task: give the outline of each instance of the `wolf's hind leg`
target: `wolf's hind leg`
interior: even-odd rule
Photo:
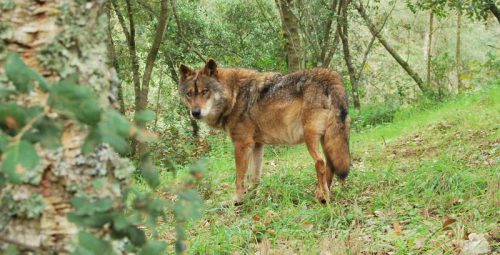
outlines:
[[[315,196],[322,203],[326,203],[329,199],[329,188],[327,184],[327,170],[324,162],[319,151],[319,146],[321,135],[316,132],[310,131],[308,132],[305,128],[304,133],[305,143],[310,154],[313,158],[315,162],[315,166],[317,175],[317,184]]]
[[[256,143],[253,149],[253,156],[252,154],[253,163],[249,178],[249,185],[256,187],[260,182],[262,167],[264,148],[263,144],[257,143]]]

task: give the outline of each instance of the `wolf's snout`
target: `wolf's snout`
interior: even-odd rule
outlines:
[[[198,119],[199,118],[201,117],[201,109],[199,108],[195,108],[193,109],[192,109],[191,113],[193,117]]]

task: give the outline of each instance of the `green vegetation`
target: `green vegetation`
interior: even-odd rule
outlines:
[[[498,228],[497,224],[500,193],[499,151],[500,135],[498,123],[500,123],[500,85],[496,84],[426,108],[414,107],[397,111],[392,123],[361,130],[352,134],[351,144],[353,160],[353,169],[345,184],[334,183],[333,199],[327,206],[323,206],[314,200],[315,175],[312,162],[304,146],[295,146],[277,150],[273,147],[266,147],[264,173],[260,187],[250,191],[242,206],[225,208],[220,205],[231,198],[235,174],[230,140],[211,136],[209,143],[214,146],[205,159],[208,167],[198,189],[206,204],[205,214],[201,221],[190,222],[188,229],[188,254],[252,254],[259,251],[274,254],[318,254],[325,250],[333,254],[357,254],[361,252],[375,252],[399,254],[457,254],[464,245],[464,237],[470,233],[485,234],[493,250],[498,249]],[[176,177],[165,173],[162,180],[166,185],[188,176],[187,169],[180,169]],[[175,225],[167,224],[158,227],[166,239],[173,241],[172,231]]]

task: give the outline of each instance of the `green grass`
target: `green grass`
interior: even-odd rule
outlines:
[[[500,230],[498,226],[500,198],[500,86],[495,85],[482,90],[461,96],[428,109],[403,109],[398,112],[393,122],[352,134],[351,143],[353,166],[345,184],[335,183],[332,192],[332,201],[324,207],[315,201],[314,192],[316,176],[312,160],[303,145],[291,147],[270,147],[266,148],[264,171],[261,185],[247,194],[243,206],[224,208],[221,203],[230,199],[234,191],[234,167],[231,144],[227,139],[209,141],[215,145],[207,157],[208,169],[203,180],[198,184],[199,192],[205,200],[205,214],[201,220],[190,223],[188,227],[188,254],[254,254],[259,251],[263,254],[318,254],[327,251],[331,254],[458,254],[466,233],[484,233],[493,250],[499,250]],[[159,227],[164,238],[170,242],[175,240],[174,225],[165,224]],[[188,174],[180,170],[176,179],[165,173],[162,181],[168,185]],[[443,230],[443,224],[449,217],[456,221]],[[173,253],[173,244],[169,249]]]

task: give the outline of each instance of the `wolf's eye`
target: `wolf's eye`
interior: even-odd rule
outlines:
[[[186,96],[189,97],[191,97],[192,96],[192,92],[190,91],[188,92],[187,92]]]
[[[203,96],[207,95],[209,91],[207,90],[209,89],[203,89],[202,91],[202,95],[205,95]]]

